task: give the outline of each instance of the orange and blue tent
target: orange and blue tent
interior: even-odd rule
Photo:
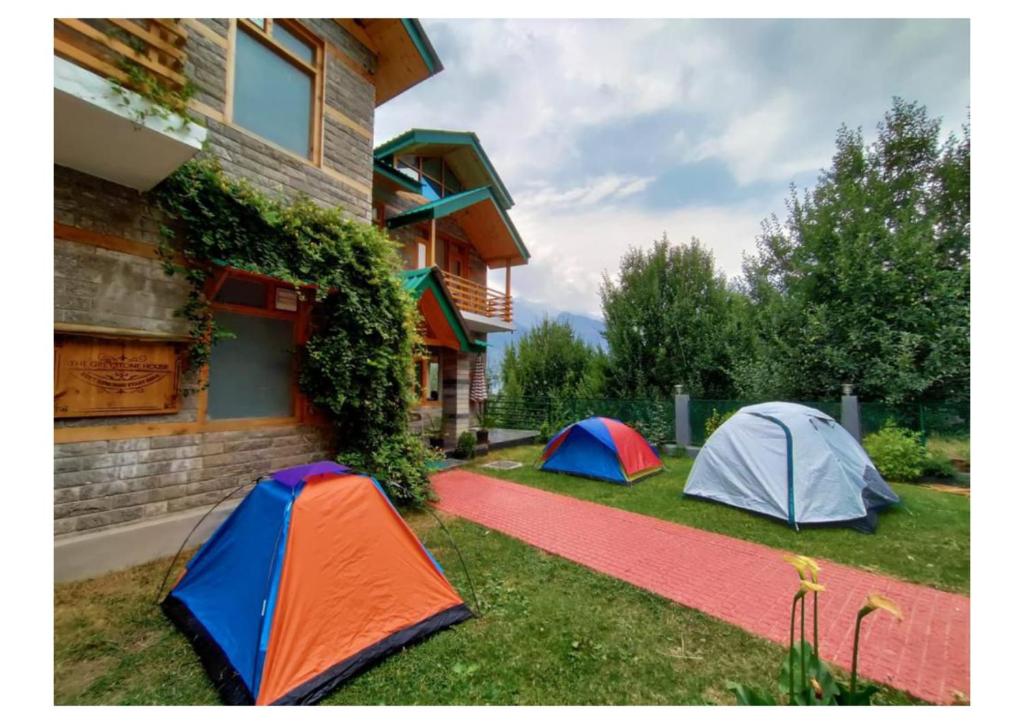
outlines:
[[[629,484],[663,469],[663,464],[656,450],[639,432],[619,421],[603,417],[592,417],[566,426],[546,446],[541,456],[540,470],[570,474],[622,484]]]
[[[446,578],[440,566],[400,516],[376,481],[335,463],[327,461],[281,470],[260,481],[191,559],[161,608],[192,644],[224,702],[235,704],[313,704],[349,679],[389,655],[444,628],[468,619],[473,615]]]

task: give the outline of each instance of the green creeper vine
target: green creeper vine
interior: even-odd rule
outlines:
[[[136,111],[136,123],[143,124],[148,117],[157,117],[169,121],[176,118],[181,120],[181,129],[170,127],[170,131],[183,130],[191,123],[200,123],[190,112],[189,103],[196,91],[196,85],[188,78],[182,87],[176,88],[162,80],[135,60],[127,57],[118,56],[117,67],[128,78],[123,82],[115,78],[108,79],[114,92],[126,108],[133,107],[129,89],[151,102],[145,110]],[[145,43],[137,37],[115,26],[108,26],[104,32],[109,36],[119,39],[131,48],[138,56],[143,56],[147,50]]]
[[[415,304],[398,279],[399,259],[395,243],[376,227],[347,218],[339,208],[324,208],[303,197],[289,202],[267,197],[246,182],[226,177],[215,160],[203,158],[187,163],[155,189],[156,199],[171,221],[163,229],[162,255],[167,274],[183,274],[191,288],[180,314],[188,320],[191,339],[187,367],[194,372],[208,363],[213,345],[230,332],[217,327],[204,291],[209,277],[224,265],[269,276],[295,284],[315,286],[311,336],[301,350],[299,386],[329,421],[340,461],[374,474],[399,502],[419,503],[427,496],[426,462],[428,454],[420,439],[409,433],[407,422],[412,399],[413,357],[417,342]]]

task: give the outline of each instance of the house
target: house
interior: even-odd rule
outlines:
[[[401,243],[407,287],[417,296],[428,354],[419,360],[420,428],[440,430],[446,447],[454,446],[459,435],[469,429],[486,396],[486,335],[514,330],[510,285],[512,267],[527,264],[530,255],[508,213],[514,202],[475,133],[413,128],[374,149],[373,219]],[[488,287],[489,270],[497,270],[505,282],[501,291]]]
[[[232,269],[223,276],[213,303],[214,315],[228,320],[236,338],[214,348],[205,389],[187,396],[180,363],[189,336],[187,321],[176,315],[190,291],[181,275],[165,276],[158,253],[163,218],[150,189],[202,150],[218,157],[225,172],[271,195],[304,195],[370,223],[379,173],[372,142],[375,108],[443,69],[421,25],[412,19],[243,19],[54,20],[54,487],[55,576],[58,580],[84,576],[170,554],[211,505],[258,474],[328,456],[325,439],[297,385],[291,347],[302,342],[310,305],[290,285]],[[222,519],[224,508],[204,522],[192,540],[199,542]],[[468,252],[458,278],[473,279]],[[456,320],[479,339],[466,314]],[[398,171],[396,185],[412,183]]]

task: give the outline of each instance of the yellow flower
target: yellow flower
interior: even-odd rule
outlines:
[[[823,689],[820,683],[812,676],[810,679],[810,684],[812,688],[817,699],[821,699],[823,696]]]
[[[878,609],[884,610],[892,615],[899,621],[903,621],[903,615],[901,610],[895,602],[880,594],[869,594],[866,599],[862,611],[864,615]]]
[[[801,595],[811,592],[824,592],[826,589],[824,585],[812,581],[802,580],[800,586],[800,591]]]
[[[784,560],[795,568],[802,580],[808,579],[817,583],[818,575],[820,568],[814,560],[806,556],[788,554],[784,556]]]

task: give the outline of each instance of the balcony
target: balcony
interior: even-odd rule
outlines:
[[[187,59],[185,30],[178,20],[74,19],[54,19],[54,149],[55,163],[146,192],[201,150],[207,131],[172,110],[156,103],[152,98],[179,99],[188,82],[183,72]]]
[[[512,323],[512,301],[511,297],[465,278],[444,271],[442,273],[448,290],[463,316],[468,327],[474,331],[487,333],[512,331],[515,327]]]

